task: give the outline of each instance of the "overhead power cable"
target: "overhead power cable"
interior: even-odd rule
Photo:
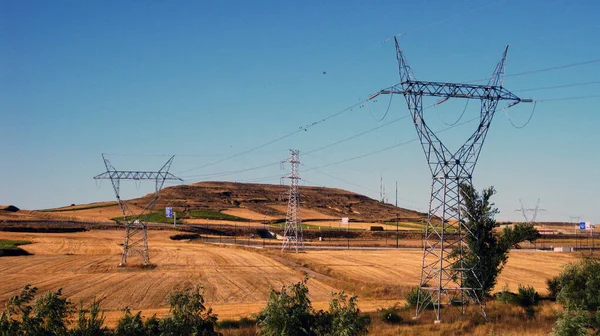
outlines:
[[[355,104],[337,112],[330,115],[320,120],[304,126],[299,127],[298,130],[289,133],[280,137],[244,151],[240,152],[219,160],[197,167],[196,167],[179,172],[179,174],[184,173],[191,171],[200,169],[224,162],[237,157],[244,155],[282,140],[304,131],[306,131],[310,128],[320,124],[331,119],[351,110],[356,107],[361,105],[365,101],[361,99],[361,101]]]
[[[590,81],[592,82],[587,82],[577,83],[562,85],[555,86],[551,86],[536,88],[525,89],[517,90],[513,90],[513,92],[520,92],[535,91],[551,89],[563,88],[570,87],[583,86],[587,85],[600,84],[600,81]]]

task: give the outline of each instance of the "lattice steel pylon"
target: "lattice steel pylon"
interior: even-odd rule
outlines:
[[[94,177],[94,179],[110,179],[119,205],[121,209],[125,223],[125,235],[121,260],[119,266],[125,265],[130,254],[134,253],[139,254],[146,266],[150,264],[148,249],[147,230],[147,221],[146,216],[153,207],[166,180],[173,180],[184,181],[168,172],[174,157],[173,155],[163,166],[158,172],[144,171],[117,171],[103,154],[102,155],[106,169],[107,171]],[[141,212],[136,215],[120,197],[120,180],[155,180],[155,192],[151,200]]]
[[[468,287],[463,280],[467,272],[479,279],[476,267],[466,264],[463,257],[468,250],[466,242],[468,235],[476,237],[464,224],[460,208],[464,204],[459,191],[460,184],[472,184],[473,172],[499,100],[511,101],[510,107],[520,102],[531,102],[531,100],[523,100],[502,87],[504,68],[508,45],[487,85],[417,81],[396,39],[394,37],[400,78],[400,83],[374,94],[369,100],[380,94],[402,94],[406,99],[412,119],[432,174],[432,183],[428,219],[425,233],[419,296],[416,312],[416,318],[432,301],[436,315],[436,323],[441,322],[441,309],[442,305],[459,304],[464,314],[467,302],[476,302],[485,316],[484,304],[481,300],[482,286]],[[422,100],[423,96],[441,97],[443,101],[452,98],[479,99],[481,103],[480,121],[478,127],[466,142],[455,152],[451,152],[428,126],[424,119]]]
[[[525,221],[525,223],[531,223],[536,221],[539,211],[545,211],[547,210],[539,207],[540,199],[538,198],[535,208],[525,208],[521,199],[519,199],[520,205],[521,203],[521,207],[520,209],[516,209],[515,211],[519,211],[523,214]],[[528,217],[527,212],[532,212],[532,217],[530,218]]]
[[[287,177],[290,181],[290,185],[288,205],[282,248],[282,251],[294,248],[297,253],[299,248],[303,248],[303,233],[301,225],[301,220],[299,214],[299,199],[300,197],[298,185],[300,179],[298,172],[298,167],[300,163],[299,158],[299,150],[293,149],[289,151],[291,154],[289,159],[281,162],[290,162],[290,173]]]

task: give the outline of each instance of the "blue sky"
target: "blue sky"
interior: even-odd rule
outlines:
[[[101,153],[105,153],[117,169],[156,170],[173,154],[177,155],[170,170],[190,183],[205,180],[252,181],[276,184],[285,173],[277,162],[289,156],[289,148],[299,148],[302,162],[300,173],[304,184],[343,188],[378,198],[382,176],[390,203],[395,202],[394,185],[398,181],[399,206],[427,211],[431,176],[410,119],[405,117],[408,112],[403,96],[383,97],[368,104],[357,104],[374,92],[399,81],[393,43],[383,41],[396,34],[418,80],[458,82],[489,78],[506,44],[510,45],[506,67],[505,87],[522,97],[538,100],[532,120],[524,129],[515,129],[499,107],[475,171],[474,184],[479,189],[492,185],[498,190],[495,200],[502,220],[521,220],[519,199],[532,208],[540,197],[539,220],[568,221],[574,216],[600,224],[599,97],[564,100],[549,100],[568,97],[597,96],[600,88],[599,3],[595,1],[426,1],[409,3],[400,1],[133,1],[0,1],[0,138],[4,146],[4,159],[1,168],[0,203],[35,209],[115,199],[109,183],[96,184],[92,177],[104,171]],[[478,102],[450,101],[425,111],[432,129],[445,129],[464,113],[457,126],[443,133],[441,137],[455,148],[474,130],[474,122],[463,123],[478,114]],[[515,125],[525,124],[534,105],[522,104],[506,110]],[[152,191],[152,184],[123,183],[123,198],[133,198]],[[284,136],[341,111],[346,111],[288,137]],[[593,62],[536,73],[530,71],[587,62]],[[342,141],[380,126],[377,130]],[[356,160],[347,159],[379,151]],[[267,167],[238,171],[263,165]],[[577,86],[546,88],[573,84]]]

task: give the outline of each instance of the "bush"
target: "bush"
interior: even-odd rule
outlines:
[[[367,333],[367,327],[370,322],[370,317],[361,315],[357,305],[357,296],[347,296],[344,292],[338,293],[332,293],[328,311],[314,311],[308,298],[308,289],[306,285],[308,278],[304,278],[301,282],[282,287],[281,291],[271,289],[266,307],[259,313],[257,317],[260,334],[268,336],[291,335],[350,336],[363,335]]]
[[[83,308],[83,305],[81,305],[78,315],[77,323],[70,333],[73,336],[95,336],[106,335],[110,334],[107,328],[103,326],[105,319],[104,314],[100,312],[100,302],[94,299],[91,304],[89,310],[89,317],[87,313]]]
[[[547,289],[549,294],[548,294],[550,299],[556,299],[557,296],[560,290],[560,286],[559,277],[558,276],[548,279],[546,279]]]
[[[349,336],[358,335],[363,335],[368,332],[367,327],[370,322],[369,316],[361,316],[360,311],[357,306],[357,297],[355,296],[348,297],[343,291],[339,293],[332,293],[332,298],[329,305],[329,315],[331,316],[330,320],[329,331],[322,334],[323,335]]]
[[[261,330],[261,335],[269,336],[284,335],[292,336],[297,335],[309,335],[313,317],[313,312],[310,301],[308,297],[308,289],[306,285],[308,278],[304,278],[301,282],[295,284],[291,284],[287,287],[282,287],[281,291],[271,289],[266,307],[257,315],[258,325]]]
[[[567,309],[561,314],[557,320],[553,329],[551,335],[556,336],[582,336],[589,335],[586,326],[587,321],[587,317],[585,313],[581,311],[577,310],[571,310]]]
[[[378,309],[378,313],[380,317],[381,321],[392,324],[398,324],[402,322],[403,321],[402,317],[398,314],[396,305],[386,308]]]
[[[163,334],[168,335],[221,335],[214,330],[217,324],[217,316],[212,313],[212,309],[204,307],[204,299],[200,292],[202,287],[197,286],[193,289],[187,288],[181,291],[170,293],[167,300],[170,306],[170,315],[162,319],[160,325]]]
[[[67,335],[67,324],[68,319],[74,311],[72,303],[62,296],[62,290],[60,289],[55,292],[50,292],[38,299],[31,306],[31,303],[37,291],[36,287],[26,285],[19,295],[11,297],[6,306],[6,310],[0,314],[0,335]]]
[[[513,293],[508,290],[508,285],[506,284],[503,288],[503,290],[499,292],[494,295],[494,298],[500,302],[506,304],[512,304],[517,302],[517,294]]]
[[[600,334],[600,259],[585,258],[577,263],[567,264],[557,279],[559,291],[556,298],[558,302],[562,303],[565,307],[565,311],[559,318],[555,326],[556,335],[566,335],[572,331],[574,335],[581,331],[583,327],[595,330],[596,334]]]
[[[256,325],[256,321],[252,319],[246,317],[242,317],[239,321],[233,320],[223,320],[218,323],[219,330],[220,329],[234,329],[247,328]]]
[[[416,308],[420,298],[422,302],[426,304],[425,309],[433,309],[433,304],[431,295],[430,291],[422,290],[418,287],[412,287],[406,295],[405,298],[407,302],[407,307]]]
[[[518,305],[524,308],[525,312],[528,317],[533,317],[535,313],[534,307],[539,303],[539,295],[531,285],[526,287],[519,284],[518,292],[515,298]]]

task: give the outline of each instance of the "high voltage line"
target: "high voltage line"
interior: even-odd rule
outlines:
[[[178,172],[180,174],[212,166],[252,152],[270,145],[302,132],[352,110],[357,107],[362,107],[365,102],[369,99],[365,99],[346,108],[332,114],[322,119],[300,127],[296,130],[262,144],[212,162],[203,165]],[[505,77],[513,77],[533,74],[595,63],[599,63],[600,59],[572,63],[545,68],[505,75]],[[368,133],[408,117],[406,114],[405,116],[395,119],[387,123],[328,145],[307,152],[304,154],[310,154],[315,152],[361,136]],[[213,177],[224,176],[267,167],[276,164],[271,163],[254,167],[226,172],[208,174],[190,175],[183,177]],[[524,89],[519,91],[532,91],[596,84],[600,83],[600,81],[594,81],[549,87],[545,87]],[[586,99],[600,97],[600,95],[588,95],[584,96],[553,98],[537,99],[538,102],[542,102],[566,100]],[[469,82],[475,82],[488,79],[481,79]]]

